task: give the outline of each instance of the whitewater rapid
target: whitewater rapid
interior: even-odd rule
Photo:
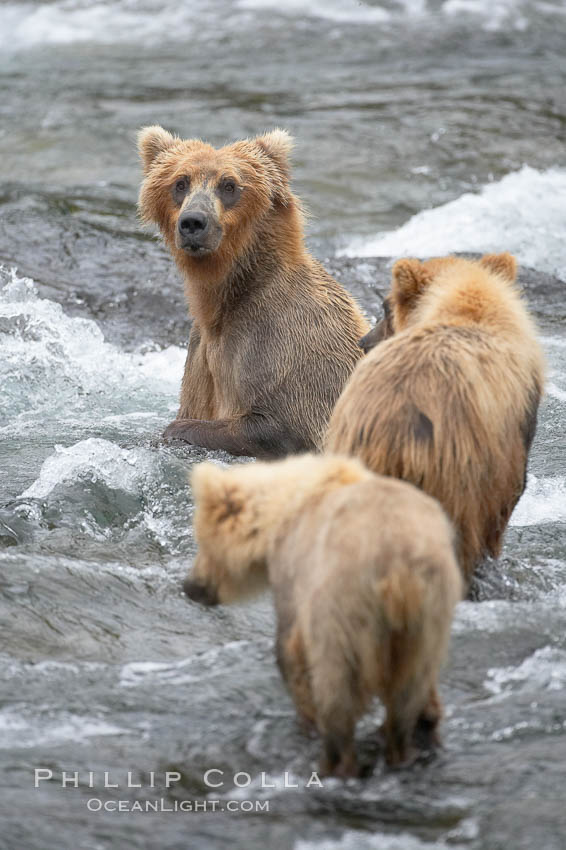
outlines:
[[[464,194],[454,200],[435,208],[422,210],[397,229],[377,234],[373,237],[355,237],[338,252],[343,255],[356,256],[402,257],[407,256],[427,257],[456,252],[495,252],[508,251],[516,255],[519,263],[564,278],[566,273],[566,170],[557,168],[541,171],[525,165],[520,170],[508,174],[501,179],[480,187],[477,192]]]

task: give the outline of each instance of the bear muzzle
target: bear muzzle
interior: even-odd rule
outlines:
[[[203,584],[188,577],[183,584],[184,591],[189,598],[194,601],[209,606],[216,606],[219,602],[218,595],[216,589],[206,584]]]
[[[213,204],[205,193],[198,193],[191,201],[190,205],[182,210],[177,221],[177,232],[176,236],[177,246],[192,256],[200,256],[211,253],[217,249],[222,239],[222,229],[215,212]]]
[[[359,347],[367,354],[379,343],[389,338],[392,334],[390,323],[387,318],[384,318],[379,321],[367,334],[358,341]]]

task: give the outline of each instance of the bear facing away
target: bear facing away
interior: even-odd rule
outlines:
[[[402,259],[393,266],[393,279],[383,322],[363,340],[367,348],[385,336],[357,367],[338,402],[330,422],[326,443],[328,451],[358,455],[373,471],[409,481],[439,500],[455,525],[459,561],[466,581],[482,557],[499,555],[507,522],[525,487],[527,459],[536,428],[537,411],[543,387],[543,358],[534,326],[515,286],[516,260],[509,254],[487,255],[478,261],[449,257],[421,262],[415,259]]]
[[[436,679],[447,648],[454,606],[461,597],[462,583],[453,548],[451,525],[438,503],[409,484],[370,473],[359,461],[347,457],[303,455],[272,463],[260,463],[223,469],[209,463],[195,467],[192,480],[196,503],[194,526],[199,549],[192,572],[183,585],[189,597],[209,605],[236,600],[271,585],[277,616],[276,660],[303,722],[319,730],[324,744],[321,771],[342,776],[358,775],[354,744],[355,724],[376,694],[387,708],[384,727],[387,763],[397,767],[411,760],[421,746],[427,750],[437,742],[436,729],[441,713]]]
[[[224,449],[234,454],[270,457],[320,448],[332,409],[351,371],[362,354],[356,342],[369,328],[355,302],[305,249],[301,205],[290,189],[288,155],[293,141],[286,132],[279,130],[217,149],[196,139],[181,140],[155,125],[139,132],[139,149],[145,173],[138,202],[142,220],[157,224],[184,278],[192,324],[177,419],[165,430],[166,439],[179,439],[211,449]]]

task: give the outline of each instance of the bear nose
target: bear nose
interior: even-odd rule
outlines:
[[[188,597],[195,601],[199,602],[206,605],[213,606],[217,605],[219,601],[217,593],[215,589],[207,585],[192,580],[190,576],[184,581],[183,588]]]
[[[179,231],[182,236],[202,236],[208,227],[208,216],[203,212],[195,210],[183,213],[179,219],[178,225]]]

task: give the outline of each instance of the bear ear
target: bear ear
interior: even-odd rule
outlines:
[[[197,505],[202,508],[215,523],[220,524],[228,519],[236,517],[245,507],[245,493],[239,484],[233,481],[233,473],[211,463],[202,463],[193,469],[190,477],[190,481]]]
[[[293,137],[285,130],[281,129],[277,129],[273,131],[256,138],[254,141],[261,149],[273,162],[282,177],[288,178],[290,170],[289,156],[294,144]]]
[[[418,299],[431,280],[430,274],[425,268],[422,262],[416,259],[407,259],[398,260],[393,266],[392,273],[392,292],[393,298],[397,305],[405,308],[409,308],[413,305],[414,301]]]
[[[172,146],[178,139],[158,125],[153,125],[141,129],[138,134],[138,149],[142,162],[144,175],[147,175],[156,157],[163,152]]]
[[[492,254],[484,255],[480,260],[480,264],[489,270],[500,275],[512,283],[515,282],[517,274],[517,260],[512,254],[506,252],[499,254]]]

